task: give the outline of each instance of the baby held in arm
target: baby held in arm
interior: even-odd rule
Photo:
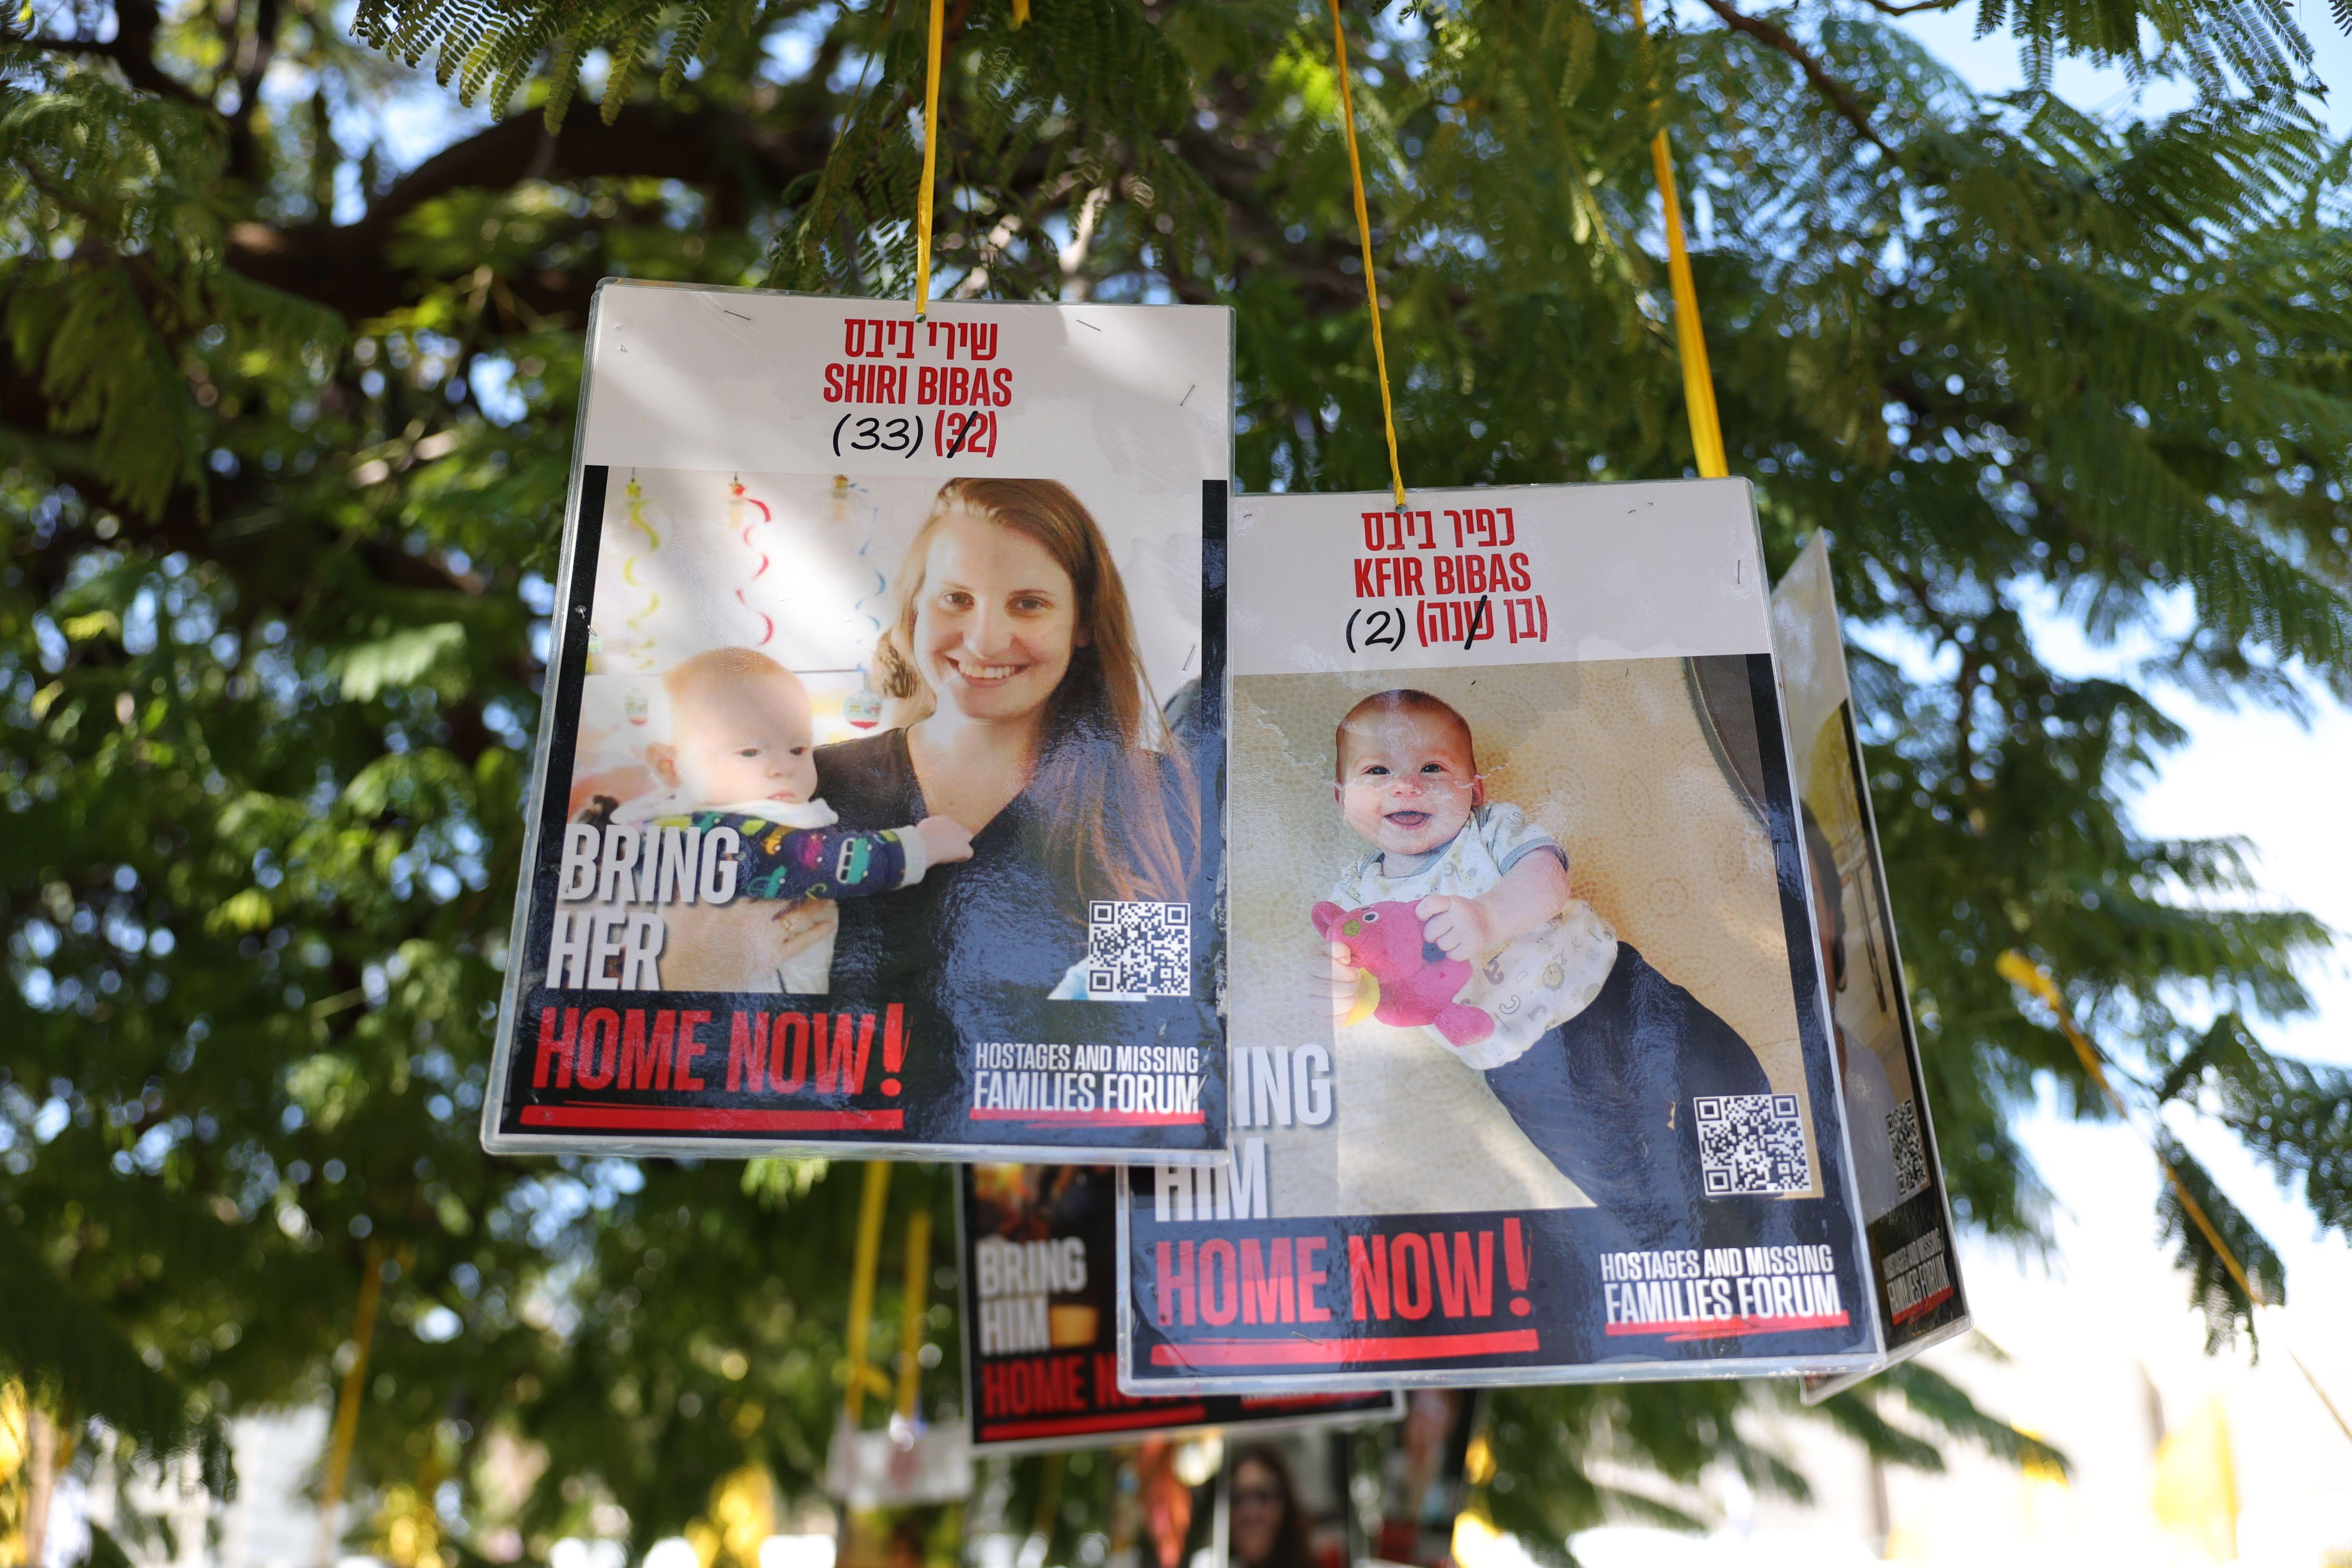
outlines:
[[[839,831],[835,813],[816,796],[813,706],[805,687],[794,674],[754,648],[721,647],[684,660],[663,679],[670,711],[670,741],[647,749],[647,761],[667,789],[621,808],[614,821],[705,832],[726,826],[738,836],[734,896],[793,906],[895,890],[917,884],[931,868],[970,858],[971,836],[956,821],[937,814],[909,826],[874,832]],[[828,991],[832,947],[829,925],[822,940],[804,942],[777,963],[772,943],[747,942],[716,910],[672,933],[662,962],[666,984],[677,989],[692,971],[691,988],[815,994]]]

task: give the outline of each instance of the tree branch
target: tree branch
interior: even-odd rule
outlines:
[[[796,116],[787,131],[774,131],[721,112],[630,105],[608,126],[597,115],[572,115],[551,138],[534,116],[504,120],[425,160],[374,201],[359,221],[344,226],[318,223],[283,229],[247,221],[230,229],[230,265],[247,278],[329,306],[354,321],[382,315],[409,301],[409,279],[386,258],[386,250],[403,221],[427,203],[464,189],[502,190],[525,181],[643,176],[676,178],[709,190],[753,187],[779,193],[799,175],[822,166],[830,142],[821,116]]]
[[[0,361],[0,425],[34,440],[53,443],[44,461],[59,481],[75,488],[92,510],[115,514],[129,542],[149,544],[159,555],[179,551],[196,560],[217,562],[232,573],[247,605],[292,611],[312,594],[319,580],[321,557],[346,552],[356,553],[374,580],[393,587],[478,598],[485,589],[478,576],[456,574],[441,560],[409,553],[394,540],[371,536],[355,539],[310,524],[238,529],[223,525],[280,510],[269,481],[254,468],[231,479],[206,473],[197,486],[176,485],[160,510],[152,514],[131,502],[70,437],[60,442],[53,424],[54,408],[35,374],[8,361]]]
[[[110,40],[28,37],[9,40],[14,46],[57,53],[97,56],[115,63],[131,86],[212,113],[214,107],[185,84],[159,68],[146,54],[130,48],[124,37]]]
[[[229,118],[227,172],[232,177],[250,181],[261,177],[262,144],[257,131],[259,89],[276,53],[280,0],[256,0],[251,37],[231,44],[230,53],[236,65],[237,112]]]
[[[1892,159],[1895,150],[1879,134],[1867,111],[1850,89],[1832,76],[1812,53],[1794,37],[1777,25],[1737,10],[1725,0],[1703,1],[1730,29],[1750,37],[1797,62],[1811,84],[1864,139]]]

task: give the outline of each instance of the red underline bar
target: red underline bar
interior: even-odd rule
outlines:
[[[1119,1126],[1200,1124],[1205,1121],[1205,1113],[1200,1110],[1179,1112],[1063,1111],[985,1108],[970,1110],[969,1115],[972,1121],[1023,1121],[1037,1125],[1076,1126]]]
[[[663,1107],[626,1104],[570,1104],[523,1107],[520,1118],[524,1125],[656,1131],[763,1132],[833,1131],[901,1131],[904,1125],[903,1110],[771,1110],[706,1107]]]
[[[1304,1395],[1240,1395],[1242,1407],[1245,1413],[1255,1414],[1272,1413],[1282,1414],[1315,1411],[1338,1407],[1366,1396],[1344,1393]],[[1378,1397],[1384,1399],[1388,1396],[1383,1393]],[[1369,1409],[1378,1406],[1364,1406]]]
[[[1538,1331],[1526,1329],[1457,1334],[1314,1341],[1230,1340],[1193,1342],[1180,1345],[1160,1344],[1152,1347],[1151,1364],[1195,1369],[1297,1364],[1349,1365],[1463,1356],[1532,1353],[1540,1349]]]
[[[1642,1323],[1607,1324],[1605,1333],[1611,1337],[1659,1335],[1666,1338],[1670,1342],[1762,1333],[1798,1331],[1845,1326],[1851,1321],[1847,1313],[1841,1311],[1834,1314],[1807,1316],[1741,1317],[1710,1321],[1673,1321]]]
[[[1206,1421],[1207,1406],[1198,1404],[1170,1404],[1160,1407],[1102,1415],[990,1424],[983,1421],[978,1429],[979,1442],[1007,1441],[1188,1425]]]
[[[1953,1287],[1948,1286],[1933,1295],[1893,1315],[1893,1321],[1899,1324],[1924,1314],[1953,1297],[1954,1291]]]

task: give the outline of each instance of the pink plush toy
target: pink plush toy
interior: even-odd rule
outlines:
[[[1454,1001],[1473,973],[1470,963],[1448,957],[1439,947],[1425,941],[1412,902],[1386,901],[1349,910],[1325,900],[1313,906],[1312,920],[1325,940],[1346,944],[1354,962],[1371,981],[1371,1006],[1360,1002],[1350,1021],[1368,1016],[1395,1026],[1433,1025],[1449,1043],[1457,1047],[1477,1043],[1492,1034],[1495,1023],[1486,1011]]]

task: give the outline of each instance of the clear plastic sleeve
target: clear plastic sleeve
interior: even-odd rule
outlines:
[[[1403,513],[1386,496],[1254,496],[1235,502],[1233,535],[1230,901],[1234,1037],[1230,1163],[1129,1168],[1121,1177],[1120,1386],[1131,1394],[1829,1373],[1872,1364],[1880,1352],[1832,1047],[1751,499],[1739,480],[1419,492]]]
[[[1878,1316],[1886,1355],[1868,1368],[1806,1380],[1804,1398],[1813,1403],[1969,1328],[1969,1319],[1893,916],[1847,673],[1825,539],[1817,532],[1773,591],[1772,619],[1794,743],[1792,755],[1832,1004],[1832,1026],[1870,1264],[1869,1304]]]
[[[1214,913],[1223,840],[1223,539],[1230,465],[1231,312],[1221,308],[938,304],[921,322],[905,303],[608,281],[593,305],[520,880],[482,1138],[492,1152],[744,1155],[798,1150],[917,1157],[1216,1158],[1223,1142],[1223,935]]]

